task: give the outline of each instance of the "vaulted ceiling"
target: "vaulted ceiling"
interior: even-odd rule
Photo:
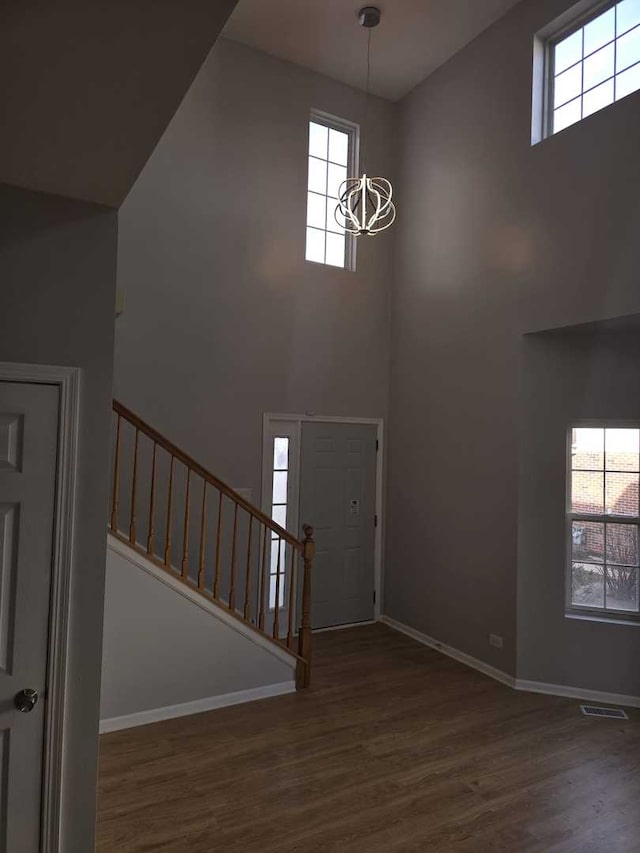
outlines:
[[[234,0],[24,0],[6,0],[0,9],[0,182],[115,206],[123,201],[178,106],[235,5]]]
[[[118,207],[123,202],[226,22],[225,36],[358,87],[364,86],[366,33],[357,23],[359,0],[239,0],[220,0],[34,0],[7,0],[0,8],[0,182]],[[397,100],[515,4],[518,0],[385,0],[382,25],[373,32],[372,92]]]
[[[223,33],[227,37],[362,89],[366,79],[366,34],[357,21],[357,11],[367,3],[357,0],[240,0]],[[398,100],[516,4],[520,0],[383,0],[377,4],[382,10],[382,23],[372,34],[372,92],[386,98]]]

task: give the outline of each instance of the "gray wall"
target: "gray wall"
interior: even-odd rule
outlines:
[[[566,463],[566,437],[568,429],[579,419],[603,419],[640,421],[640,324],[633,330],[615,332],[612,323],[607,331],[589,330],[526,336],[524,341],[521,452],[519,553],[518,678],[640,696],[640,632],[636,626],[564,618],[564,588],[566,549],[565,527]]]
[[[110,0],[23,0],[0,4],[0,78],[12,81],[0,90],[0,182],[115,206],[121,204],[196,74],[237,0],[144,0],[121,3]]]
[[[121,210],[118,276],[127,307],[116,328],[115,388],[119,398],[233,486],[251,488],[255,502],[260,498],[262,412],[311,412],[340,415],[384,416],[387,410],[389,291],[392,269],[392,233],[361,243],[356,274],[304,262],[309,109],[313,107],[358,121],[363,111],[363,93],[229,41],[219,40]],[[371,102],[368,162],[377,173],[392,173],[395,107],[375,98]]]
[[[109,549],[107,556],[101,710],[102,720],[276,684],[290,683],[295,680],[295,661],[288,665],[117,553]]]
[[[537,146],[531,147],[532,44],[535,32],[571,5],[567,0],[525,0],[417,88],[402,104],[398,226],[392,317],[390,441],[385,611],[391,616],[509,672],[515,673],[518,486],[518,442],[521,336],[527,332],[639,311],[640,211],[640,94],[630,97]],[[489,649],[488,632],[504,635],[504,651]],[[554,673],[540,666],[537,677],[551,681]]]
[[[0,320],[0,361],[76,366],[82,369],[77,509],[75,540],[75,573],[71,593],[70,654],[68,675],[66,797],[63,804],[64,852],[83,853],[93,849],[105,551],[105,529],[108,477],[108,432],[112,377],[113,317],[117,231],[115,211],[0,185],[0,274],[2,301]]]

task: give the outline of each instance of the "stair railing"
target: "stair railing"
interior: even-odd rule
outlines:
[[[236,618],[294,655],[297,660],[296,680],[299,688],[309,686],[311,655],[311,575],[315,548],[312,527],[304,524],[304,541],[295,537],[119,402],[113,401],[113,458],[109,530],[116,537],[179,580],[225,609]],[[299,560],[303,563],[300,577]]]

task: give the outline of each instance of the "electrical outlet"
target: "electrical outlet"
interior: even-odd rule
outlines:
[[[502,649],[503,645],[503,637],[499,635],[495,634],[489,634],[489,645],[493,647],[498,649]]]

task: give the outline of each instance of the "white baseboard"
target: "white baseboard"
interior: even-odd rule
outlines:
[[[515,678],[508,674],[479,660],[411,627],[397,621],[383,614],[380,621],[393,629],[410,637],[418,642],[460,662],[510,687],[515,688]]]
[[[339,631],[351,628],[361,627],[375,624],[379,620],[374,619],[353,623],[349,623],[341,625],[331,626],[320,629],[313,629],[313,635],[322,633]]]
[[[598,704],[640,708],[640,697],[628,695],[583,689],[569,686],[517,679],[515,688],[519,690],[581,700]]]
[[[153,709],[122,716],[101,720],[99,727],[100,734],[141,726],[161,721],[200,713],[225,707],[292,693],[296,690],[294,680],[201,699],[176,705]]]
[[[381,621],[393,629],[482,673],[514,689],[521,691],[538,693],[610,705],[617,705],[625,707],[640,707],[640,697],[585,689],[564,685],[559,685],[518,679],[471,656],[439,641],[409,626],[383,615]]]

